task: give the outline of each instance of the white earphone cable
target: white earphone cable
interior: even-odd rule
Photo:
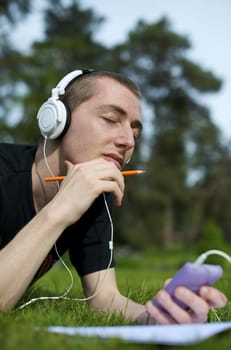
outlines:
[[[99,287],[96,286],[95,292],[91,295],[89,297],[81,298],[77,298],[67,297],[73,286],[74,281],[72,272],[71,271],[60,255],[58,251],[56,243],[54,244],[56,254],[57,254],[59,260],[68,273],[71,281],[70,284],[66,290],[62,295],[56,296],[47,296],[35,298],[30,299],[29,301],[19,306],[16,310],[18,310],[22,309],[36,301],[41,300],[53,300],[62,299],[76,301],[87,301],[91,299],[97,295],[102,289],[103,287],[103,283],[106,277],[107,272],[111,265],[113,256],[113,238],[114,234],[113,231],[114,231],[112,218],[110,212],[107,202],[106,198],[105,193],[103,193],[103,197],[105,206],[110,223],[111,231],[111,235],[109,243],[110,256],[108,264],[105,271]],[[45,163],[48,170],[51,176],[55,176],[54,175],[50,167],[47,159],[46,152],[47,137],[44,138],[43,150],[43,154]],[[57,182],[56,181],[58,192],[60,187],[58,181]]]
[[[211,250],[206,251],[203,253],[195,260],[194,265],[196,266],[200,265],[206,260],[208,256],[213,255],[217,255],[221,256],[225,259],[230,263],[231,263],[231,256],[230,256],[226,253],[220,250],[215,249],[211,249]]]

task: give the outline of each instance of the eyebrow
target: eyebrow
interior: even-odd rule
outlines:
[[[99,111],[108,112],[112,112],[119,115],[119,116],[123,116],[125,117],[127,116],[127,112],[124,109],[117,105],[111,104],[107,105],[102,105],[97,108]],[[141,132],[143,128],[143,126],[140,120],[135,120],[131,122],[131,127],[134,128],[138,128],[140,131]]]

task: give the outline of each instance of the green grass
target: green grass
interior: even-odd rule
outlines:
[[[84,302],[61,300],[49,300],[45,301],[38,301],[23,309],[6,314],[0,314],[0,350],[21,349],[25,350],[30,349],[36,350],[47,349],[86,349],[103,350],[132,349],[160,349],[167,348],[176,349],[180,347],[166,347],[153,344],[139,344],[127,343],[117,339],[103,340],[96,337],[90,338],[52,334],[42,330],[43,327],[52,325],[75,326],[90,326],[123,325],[132,324],[132,322],[125,321],[122,315],[116,315],[112,313],[103,314],[103,313],[89,310]],[[162,286],[164,280],[172,276],[184,261],[193,261],[196,256],[189,252],[161,253],[153,251],[145,254],[135,254],[124,257],[117,257],[117,272],[118,284],[121,291],[138,302],[143,303],[154,296],[155,292]],[[69,278],[63,267],[57,266],[52,270],[36,284],[36,289],[29,290],[23,301],[26,301],[32,297],[62,294],[69,284]],[[227,331],[223,333],[195,345],[180,348],[201,349],[231,349],[231,332]],[[224,276],[215,284],[231,299],[231,269],[228,264],[224,269]],[[231,304],[229,303],[222,309],[216,311],[222,321],[231,321]],[[69,296],[79,299],[83,296],[78,276],[74,273],[75,277],[74,286]],[[209,322],[213,322],[217,320],[214,313],[210,312]],[[34,327],[41,327],[40,331],[36,331]]]

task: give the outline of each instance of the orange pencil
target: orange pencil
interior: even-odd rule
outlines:
[[[121,172],[123,176],[128,176],[141,174],[145,172],[144,170],[126,170],[128,171],[123,171]],[[60,181],[64,180],[66,176],[55,176],[51,177],[45,177],[45,181],[48,182],[56,181]]]
[[[145,170],[128,170],[126,171],[121,171],[122,175],[125,176],[136,175],[145,173]]]

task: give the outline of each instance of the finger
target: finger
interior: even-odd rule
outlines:
[[[122,192],[124,191],[125,184],[124,179],[120,171],[113,162],[109,162],[104,159],[100,158],[98,158],[90,161],[74,165],[68,161],[66,161],[67,167],[68,167],[68,171],[72,173],[72,175],[76,173],[80,170],[83,172],[82,175],[86,174],[89,178],[91,177],[95,179],[97,182],[97,179],[102,180],[116,181],[118,184]]]
[[[67,160],[64,161],[64,162],[67,168],[67,173],[74,165],[74,164]]]
[[[121,173],[114,163],[99,158],[94,160],[79,164],[74,165],[68,161],[66,162],[68,169],[68,174],[66,180],[62,185],[67,185],[67,181],[71,186],[81,186],[82,190],[84,185],[92,194],[92,199],[94,199],[104,192],[112,192],[114,196],[115,205],[119,206],[121,205],[124,191],[124,181],[123,177]]]
[[[193,322],[204,322],[206,321],[208,317],[209,307],[208,303],[202,298],[201,297],[190,290],[184,287],[177,287],[174,293],[175,297],[185,304],[188,308],[190,311],[191,316]]]
[[[116,198],[119,197],[123,197],[124,190],[125,186],[124,178],[119,170],[114,163],[106,161],[107,160],[101,159],[97,159],[84,164],[83,162],[80,166],[78,170],[83,172],[87,171],[89,172],[87,176],[92,177],[97,183],[97,180],[101,181],[101,185],[102,185],[106,186],[105,187],[102,191],[102,187],[100,190],[103,192],[112,192],[114,193]],[[118,186],[121,193],[120,195],[117,191],[117,186]],[[121,199],[120,198],[119,203],[116,199],[115,201],[118,205],[121,201]],[[112,191],[109,190],[112,188]],[[91,166],[90,170],[89,166]],[[116,186],[113,185],[116,184]]]
[[[114,203],[116,206],[120,206],[122,203],[123,197],[123,193],[117,183],[113,181],[108,181],[102,180],[100,184],[99,185],[98,193],[100,194],[104,192],[112,193],[114,198]]]
[[[157,293],[156,298],[159,303],[167,313],[169,315],[168,318],[170,317],[172,324],[173,322],[174,319],[174,323],[188,323],[192,322],[192,319],[190,314],[176,303],[172,298],[167,291],[163,290],[161,290]],[[166,313],[163,312],[161,311],[163,315],[162,316]]]
[[[98,166],[95,170],[95,175],[99,178],[103,180],[115,181],[118,185],[123,193],[124,191],[125,185],[124,178],[119,169],[111,162],[104,161],[105,163],[99,167]]]
[[[172,279],[173,278],[171,278],[167,279],[164,283],[164,287],[165,287],[169,284]]]
[[[211,307],[221,308],[224,307],[227,302],[227,298],[226,298],[225,294],[213,287],[205,286],[204,286],[200,288],[199,294],[208,304]]]
[[[176,323],[168,314],[162,311],[151,302],[153,301],[148,301],[145,306],[147,311],[150,316],[151,319],[155,320],[155,322],[150,321],[150,319],[149,318],[149,323],[162,324],[172,324]]]
[[[69,175],[71,174],[73,170],[78,168],[78,165],[74,165],[74,164],[67,160],[64,161],[64,162],[66,166],[67,171],[65,172],[67,172],[67,176],[71,176]]]

